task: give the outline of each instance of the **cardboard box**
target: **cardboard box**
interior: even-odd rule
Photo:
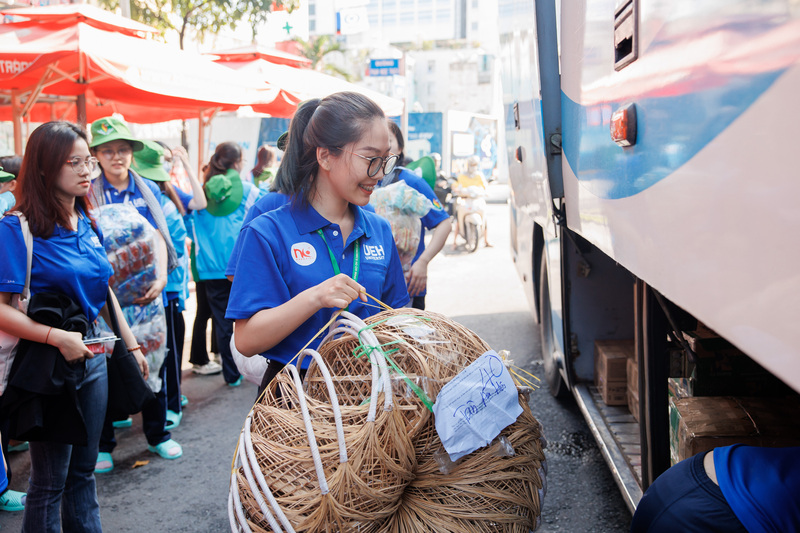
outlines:
[[[699,453],[718,447],[740,443],[757,446],[761,443],[758,432],[746,412],[733,397],[689,397],[670,402],[670,439],[671,457],[675,463]]]
[[[603,400],[606,405],[618,405],[623,406],[627,404],[627,383],[623,381],[606,382],[602,379],[596,384]]]
[[[707,451],[717,447],[739,443],[756,446],[800,446],[800,428],[797,423],[800,413],[800,400],[795,396],[784,398],[689,397],[669,401],[670,432],[670,452],[673,464],[701,452]]]
[[[680,376],[674,375],[671,361],[670,376],[691,378],[691,394],[695,396],[779,396],[789,393],[788,387],[757,363],[726,340],[718,336],[711,330],[700,325],[696,331],[682,333],[684,338],[696,355],[696,359],[693,363],[684,355],[684,368]]]
[[[639,421],[639,397],[638,392],[627,389],[627,402],[628,408],[631,414],[638,423]]]
[[[633,340],[597,340],[595,344],[595,382],[600,392],[604,402],[608,405],[627,405],[627,362],[633,355]]]
[[[627,359],[627,384],[628,390],[635,392],[638,396],[639,386],[639,367],[638,362],[633,359]]]
[[[627,359],[633,355],[633,340],[627,340],[622,341],[616,340],[599,340],[595,342],[595,376],[596,382],[601,379],[608,382],[621,381],[626,381],[626,373]]]

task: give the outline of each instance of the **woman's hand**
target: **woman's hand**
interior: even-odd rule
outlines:
[[[137,349],[132,352],[136,360],[144,379],[147,380],[149,376],[149,367],[141,349]]]
[[[83,335],[79,332],[71,332],[55,328],[50,331],[48,339],[48,344],[57,348],[68,363],[76,363],[84,360],[93,358],[94,355],[83,342]]]
[[[320,308],[337,308],[342,309],[346,307],[353,301],[358,298],[367,303],[366,291],[364,287],[359,284],[346,274],[339,274],[314,287],[316,301],[317,301]]]
[[[150,287],[144,296],[138,298],[134,300],[134,303],[138,305],[146,305],[150,303],[158,297],[162,292],[165,286],[166,286],[167,280],[165,279],[158,278]]]
[[[407,286],[409,296],[412,298],[422,293],[425,289],[427,285],[427,274],[428,260],[421,257],[412,264],[409,271],[405,274]]]

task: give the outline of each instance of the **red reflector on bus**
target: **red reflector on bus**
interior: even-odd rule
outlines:
[[[611,116],[610,129],[611,136],[613,141],[620,146],[624,147],[633,146],[636,142],[636,135],[637,131],[636,124],[636,111],[635,104],[630,103],[624,106],[615,111]]]

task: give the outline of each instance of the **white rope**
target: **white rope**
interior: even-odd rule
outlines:
[[[251,469],[249,464],[244,469],[245,476],[247,480],[252,493],[256,500],[262,513],[275,533],[282,533],[282,530],[275,519],[261,493],[261,491],[257,490],[256,481],[253,477],[252,469]],[[247,457],[245,450],[245,443],[243,439],[240,439],[239,448],[239,458]]]
[[[341,316],[345,317],[355,324],[358,332],[363,334],[367,340],[367,344],[376,349],[381,356],[376,358],[382,372],[383,384],[383,389],[385,393],[384,411],[389,411],[393,410],[391,379],[386,361],[386,357],[378,340],[372,329],[367,326],[360,318],[344,310]],[[376,392],[373,389],[373,401],[377,401]]]
[[[246,533],[253,533],[250,528],[244,515],[243,507],[238,492],[236,478],[235,472],[232,472],[231,477],[231,487],[230,496],[235,504],[234,509],[242,530]],[[240,529],[232,529],[233,533],[237,533]],[[232,521],[232,517],[228,519]]]
[[[340,463],[347,463],[347,451],[339,402],[335,387],[328,368],[322,357],[317,351],[310,349],[306,349],[300,354],[298,362],[299,367],[306,354],[310,354],[314,359],[323,375],[327,387],[334,416],[340,455]]]
[[[308,409],[303,391],[302,384],[297,368],[293,365],[286,365],[286,367],[291,373],[295,383],[296,389],[298,392],[297,398],[302,412],[310,449],[320,487],[320,490],[323,495],[328,494],[329,490],[317,444],[310,415]]]

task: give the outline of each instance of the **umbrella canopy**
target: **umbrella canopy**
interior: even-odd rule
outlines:
[[[279,95],[277,91],[248,76],[235,74],[200,55],[174,49],[164,44],[99,29],[81,22],[70,26],[51,29],[43,25],[24,23],[0,25],[0,86],[1,90],[72,96],[82,94],[91,89],[97,98],[146,107],[171,108],[193,118],[199,109],[234,110],[243,105],[260,104],[266,108]]]
[[[382,94],[378,92],[314,70],[293,68],[285,65],[276,64],[259,58],[246,61],[234,61],[218,59],[217,63],[261,79],[270,84],[279,85],[282,90],[299,102],[311,98],[320,98],[336,92],[351,91],[360,93],[374,100],[384,111],[387,116],[397,116],[403,113],[403,101]],[[258,112],[270,113],[267,107],[254,104],[253,109]]]
[[[20,8],[4,10],[3,14],[7,16],[22,17],[30,21],[51,25],[64,26],[73,25],[79,22],[84,22],[99,29],[117,32],[136,37],[143,37],[150,34],[158,33],[157,29],[151,27],[88,4],[60,4],[48,6]]]
[[[272,63],[299,68],[310,68],[312,62],[308,58],[275,49],[270,49],[262,47],[256,44],[224,50],[215,51],[213,54],[223,61],[233,61],[244,62],[258,59],[262,59]]]

